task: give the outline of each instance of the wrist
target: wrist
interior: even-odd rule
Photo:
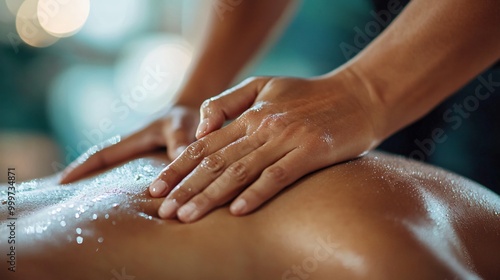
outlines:
[[[371,81],[353,65],[347,64],[326,75],[326,78],[331,80],[334,88],[337,87],[343,88],[347,94],[353,95],[359,104],[364,113],[366,120],[370,122],[373,131],[372,134],[374,140],[378,144],[390,135],[392,131],[387,120],[389,116],[387,106],[374,87]]]

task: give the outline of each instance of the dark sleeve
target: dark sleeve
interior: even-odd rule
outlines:
[[[410,1],[411,0],[372,0],[374,8],[378,12],[385,10],[388,10],[388,4],[390,1],[395,2],[393,1],[397,1],[398,5],[400,3],[404,6],[406,6]]]

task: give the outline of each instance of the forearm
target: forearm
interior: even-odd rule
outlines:
[[[175,101],[177,103],[197,107],[206,99],[218,94],[228,88],[241,70],[256,53],[266,40],[271,32],[287,9],[293,1],[289,0],[257,0],[225,1],[217,0],[218,4],[214,3],[203,38],[197,47],[198,51],[183,85]],[[223,10],[230,3],[240,3],[229,10]]]
[[[381,132],[381,137],[386,137],[424,115],[439,103],[500,58],[500,3],[496,0],[482,0],[478,1],[462,0],[445,0],[441,1],[423,0],[413,0],[397,19],[373,42],[347,65],[364,83],[373,98],[380,106],[381,121],[378,125]]]

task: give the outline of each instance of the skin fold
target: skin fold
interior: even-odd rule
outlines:
[[[218,208],[196,223],[184,224],[176,220],[161,220],[156,213],[163,199],[150,197],[147,187],[157,174],[168,162],[163,153],[135,160],[73,184],[62,186],[57,184],[58,176],[16,185],[16,272],[8,272],[6,255],[9,251],[6,239],[9,234],[6,205],[1,203],[0,224],[1,279],[134,279],[206,279],[491,279],[499,278],[498,255],[500,248],[500,198],[485,188],[469,180],[434,167],[381,153],[373,152],[364,157],[316,171],[295,183],[252,214],[241,217],[231,216],[227,205]]]

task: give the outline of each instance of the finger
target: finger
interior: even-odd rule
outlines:
[[[217,131],[216,131],[210,135],[199,140],[189,145],[182,154],[178,157],[164,169],[156,180],[154,180],[149,189],[150,193],[153,197],[159,197],[167,195],[173,188],[175,186],[197,166],[203,159],[244,136],[244,131],[237,123],[233,123],[222,129]]]
[[[185,201],[184,196],[180,197],[177,194],[188,188],[193,195],[197,194],[212,182],[232,163],[240,159],[258,148],[265,143],[258,138],[250,136],[245,136],[216,152],[206,157],[195,167],[193,171],[180,182],[172,192],[170,192],[167,198],[174,199],[182,205]]]
[[[183,179],[167,197],[165,203],[165,209],[161,209],[162,217],[170,217],[175,216],[175,212],[178,206],[182,206],[194,196],[202,191],[221,175],[227,167],[234,162],[235,162],[262,146],[265,142],[259,137],[253,135],[243,137],[217,152],[204,158],[201,162],[187,177]],[[175,205],[176,207],[171,206],[167,207],[169,205]],[[177,203],[172,203],[173,201]]]
[[[174,217],[177,209],[188,201],[194,196],[202,191],[225,170],[228,165],[242,158],[262,145],[258,137],[244,137],[226,147],[206,157],[195,167],[193,171],[180,182],[168,195],[159,210],[159,216],[163,218],[169,218]]]
[[[163,130],[163,135],[166,140],[167,152],[170,160],[175,160],[187,147],[189,145],[195,141],[196,139],[194,135],[194,129],[188,130],[184,127],[168,127]]]
[[[193,143],[196,139],[195,137],[196,127],[198,123],[198,118],[193,118],[184,114],[181,114],[182,117],[178,118],[174,118],[170,119],[169,126],[163,126],[163,136],[166,141],[167,151],[170,160],[174,160],[186,149],[189,144]],[[187,110],[196,110],[190,108]]]
[[[239,160],[233,163],[205,189],[194,197],[177,211],[177,215],[182,222],[192,222],[198,220],[210,211],[234,198],[242,189],[258,178],[263,170],[277,161],[289,152],[293,148],[284,146],[281,141],[272,141],[265,144]]]
[[[200,139],[209,133],[222,127],[225,121],[230,119],[234,119],[250,107],[254,102],[257,96],[260,91],[271,78],[253,78],[247,79],[238,85],[224,92],[217,96],[205,101],[200,108],[200,122],[196,134],[197,139]]]
[[[298,148],[292,151],[275,163],[265,169],[257,180],[237,197],[232,203],[230,207],[230,212],[235,215],[243,215],[249,213],[274,196],[280,191],[308,173],[323,167],[323,165],[320,160],[310,156],[302,151],[302,149]]]
[[[60,184],[66,184],[82,178],[87,174],[132,158],[142,153],[152,150],[160,145],[158,138],[153,135],[150,135],[149,131],[156,131],[150,128],[152,125],[144,130],[142,130],[133,134],[116,144],[105,148],[88,157],[84,162],[80,162],[77,160],[72,163],[64,170],[60,180]]]

